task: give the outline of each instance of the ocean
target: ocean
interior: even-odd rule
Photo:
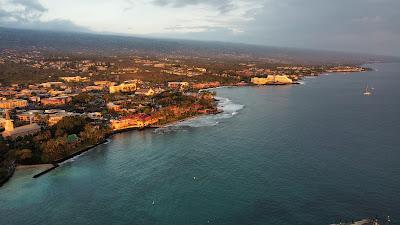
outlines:
[[[306,78],[300,85],[226,88],[215,89],[223,114],[206,116],[178,123],[165,128],[126,132],[113,136],[110,141],[64,164],[55,170],[37,179],[31,178],[39,169],[28,169],[18,170],[13,178],[0,189],[0,225],[29,224],[109,224],[200,225],[204,224],[233,225],[261,224],[266,225],[325,225],[377,216],[381,218],[391,216],[393,224],[400,224],[400,64],[370,64],[374,71],[361,73],[329,74],[314,78]],[[367,84],[371,88],[372,96],[363,96]]]

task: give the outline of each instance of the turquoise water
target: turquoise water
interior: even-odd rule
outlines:
[[[329,75],[306,79],[301,86],[224,88],[216,90],[226,111],[223,115],[209,116],[186,122],[164,129],[125,133],[114,136],[108,144],[100,146],[38,179],[30,179],[35,170],[18,171],[13,179],[0,189],[0,224],[155,224],[176,225],[229,224],[324,225],[347,220],[390,215],[396,224],[400,224],[400,120],[400,64],[375,64],[376,71],[366,73]],[[367,97],[362,94],[367,83],[374,88],[372,96]]]

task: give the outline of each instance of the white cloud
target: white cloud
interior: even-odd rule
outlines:
[[[41,0],[45,7],[49,9],[42,18],[44,20],[50,20],[60,18],[72,21],[76,23],[90,28],[95,31],[102,32],[106,31],[108,32],[138,34],[143,34],[147,35],[173,32],[180,33],[202,32],[218,28],[230,30],[237,34],[239,30],[242,30],[245,23],[254,19],[254,12],[262,8],[264,3],[264,0],[191,0],[117,0],[113,1],[99,0],[86,0],[86,1],[74,0],[65,1],[61,5],[59,0]]]

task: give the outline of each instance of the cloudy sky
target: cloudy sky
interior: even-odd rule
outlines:
[[[400,56],[400,0],[111,0],[0,0],[0,26],[19,28],[91,32],[102,33],[114,33],[155,37],[177,38],[237,42],[263,45],[362,52]]]

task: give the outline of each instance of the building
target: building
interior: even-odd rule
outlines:
[[[28,104],[27,100],[17,99],[10,99],[12,100],[8,100],[0,101],[0,108],[5,109],[13,109],[18,107],[22,108],[27,106]]]
[[[17,139],[18,137],[22,137],[35,134],[39,132],[41,129],[41,128],[38,124],[34,123],[27,125],[14,128],[13,120],[11,120],[8,111],[7,114],[5,121],[5,126],[4,124],[5,131],[3,132],[2,133],[3,138]]]
[[[64,83],[62,82],[45,82],[47,83],[42,83],[38,86],[41,86],[45,88],[58,87],[64,86]]]
[[[121,111],[122,107],[120,105],[116,104],[112,103],[114,102],[110,102],[108,103],[107,104],[107,109],[111,111],[117,112]]]
[[[93,112],[91,113],[87,113],[87,115],[90,119],[95,120],[102,120],[103,118],[103,116],[101,112]]]
[[[98,91],[102,91],[104,88],[104,86],[87,86],[81,90],[83,91],[81,92],[85,92]]]
[[[292,80],[285,75],[269,75],[265,78],[261,77],[253,77],[251,80],[252,83],[258,85],[277,85],[292,84],[293,82]]]
[[[157,63],[159,64],[154,64],[154,67],[157,68],[165,68],[166,65],[163,63]]]
[[[69,112],[59,112],[61,113],[49,114],[46,117],[48,118],[47,122],[49,126],[52,126],[56,124],[60,121],[65,117],[79,116],[81,114]]]
[[[32,122],[36,123],[40,123],[44,115],[42,110],[32,110],[28,111],[18,114],[17,117],[19,121],[28,122],[32,123]]]
[[[109,91],[111,94],[114,93],[119,93],[121,92],[125,93],[130,92],[135,92],[137,88],[137,82],[136,80],[132,80],[130,81],[126,81],[123,83],[119,85],[112,85],[109,87]]]
[[[44,113],[47,114],[53,114],[60,113],[64,113],[67,111],[60,109],[47,109],[49,110],[45,110]]]
[[[49,105],[53,106],[57,106],[64,105],[72,101],[72,98],[68,96],[59,96],[61,97],[56,97],[41,99],[41,104],[45,106],[49,106]]]
[[[60,77],[60,79],[66,82],[85,82],[89,81],[89,78],[88,77],[74,76],[72,77]]]
[[[189,87],[189,83],[187,82],[168,82],[168,88],[175,89],[184,90],[182,89],[187,89]]]
[[[29,96],[29,101],[34,102],[40,102],[40,99],[42,99],[38,96],[31,96],[30,98]]]
[[[147,89],[140,89],[135,92],[136,96],[137,95],[153,96],[155,93],[155,91],[151,88]]]
[[[200,89],[213,88],[218,87],[220,86],[220,82],[216,81],[217,82],[212,82],[200,83],[192,84],[192,87],[195,89]]]
[[[116,84],[114,82],[108,81],[94,81],[94,84],[97,86],[110,86]]]

